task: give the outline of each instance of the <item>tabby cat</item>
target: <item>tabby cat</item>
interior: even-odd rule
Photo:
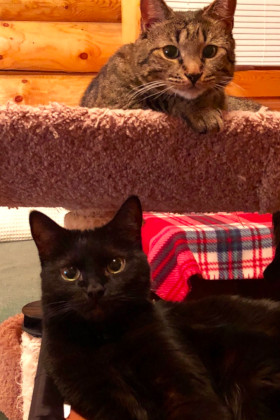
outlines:
[[[81,106],[92,107],[101,107],[131,109],[139,108],[160,111],[183,118],[190,124],[195,131],[202,133],[221,130],[223,126],[221,110],[245,109],[258,110],[260,105],[253,102],[225,96],[224,89],[233,77],[235,58],[234,50],[235,46],[232,32],[236,0],[216,0],[206,8],[197,11],[175,12],[166,5],[163,0],[141,0],[141,10],[142,32],[136,42],[122,46],[109,60],[86,90],[81,102]]]
[[[37,246],[41,263],[43,318],[45,348],[44,363],[49,374],[54,380],[60,392],[78,413],[91,420],[280,420],[280,305],[267,300],[251,300],[234,297],[209,297],[199,301],[193,301],[176,304],[160,301],[154,303],[150,298],[150,269],[141,245],[142,210],[139,200],[132,195],[121,207],[113,219],[103,227],[85,231],[66,230],[38,211],[30,213],[31,232]]]

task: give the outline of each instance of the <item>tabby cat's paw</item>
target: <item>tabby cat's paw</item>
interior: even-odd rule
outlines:
[[[203,109],[205,110],[196,111],[192,116],[188,116],[188,120],[193,130],[201,134],[210,133],[215,133],[219,132],[223,130],[223,123],[222,114],[220,110],[216,109]]]

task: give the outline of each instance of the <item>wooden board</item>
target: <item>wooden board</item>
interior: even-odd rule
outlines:
[[[245,97],[280,97],[280,69],[276,70],[260,70],[238,71],[235,74],[233,82],[228,86],[227,91],[228,94]]]
[[[72,23],[50,22],[10,22],[0,22],[0,70],[64,71],[65,72],[96,72],[106,63],[108,59],[122,44],[121,35],[121,23]]]
[[[275,110],[280,111],[280,96],[278,97],[256,97],[250,98],[255,101],[256,101],[265,106],[266,106],[272,110]]]
[[[66,104],[72,106],[78,105],[85,90],[92,79],[96,75],[93,73],[70,74],[56,73],[40,73],[18,72],[0,72],[0,104],[5,104],[10,100],[18,104],[39,105],[44,105],[50,102],[57,102]],[[280,96],[270,97],[268,95],[260,96],[251,95],[251,98],[273,109],[280,110]]]
[[[12,74],[7,72],[1,73],[0,71],[0,104],[5,104],[9,101],[12,101],[18,104],[23,104],[36,106],[39,105],[46,105],[51,102],[63,103],[67,105],[74,106],[79,105],[82,95],[95,74],[35,74],[31,73],[17,74]]]
[[[140,0],[122,0],[122,40],[124,44],[134,42],[138,38],[140,31]]]
[[[6,0],[0,0],[0,16],[2,20],[30,21],[80,21],[121,22],[121,0],[42,0],[35,2],[32,0],[14,0],[10,1]]]

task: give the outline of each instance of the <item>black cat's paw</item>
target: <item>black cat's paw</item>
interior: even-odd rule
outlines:
[[[222,131],[224,126],[221,111],[218,109],[202,109],[204,110],[196,111],[192,115],[188,116],[188,121],[191,126],[193,130],[201,134],[212,133],[217,133]]]

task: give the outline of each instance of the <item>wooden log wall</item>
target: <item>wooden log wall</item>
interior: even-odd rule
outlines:
[[[226,90],[228,94],[235,96],[250,98],[272,109],[280,110],[280,69],[269,69],[265,70],[257,69],[259,70],[236,71],[232,84],[231,82]]]
[[[9,99],[18,104],[40,105],[55,101],[71,105],[77,105],[87,85],[114,52],[123,44],[122,25],[121,21],[122,9],[121,0],[0,0],[0,104],[5,104]],[[133,3],[134,0],[129,0],[129,4]]]
[[[2,41],[0,45],[0,70],[44,71],[83,72],[97,72],[107,61],[110,56],[118,49],[121,44],[121,27],[119,23],[99,23],[41,22],[16,22],[8,21],[0,26],[0,38]]]
[[[114,52],[124,43],[133,42],[138,36],[140,19],[139,6],[140,0],[4,0],[0,0],[0,104],[5,104],[9,99],[18,104],[27,104],[32,105],[47,104],[53,101],[77,106],[84,91],[91,80]],[[276,70],[269,70],[237,72],[233,82],[227,89],[229,94],[255,98],[260,102],[280,110],[280,69]]]
[[[72,22],[121,22],[121,5],[120,0],[36,0],[0,0],[0,16],[3,21],[9,20],[16,21],[49,21]]]

